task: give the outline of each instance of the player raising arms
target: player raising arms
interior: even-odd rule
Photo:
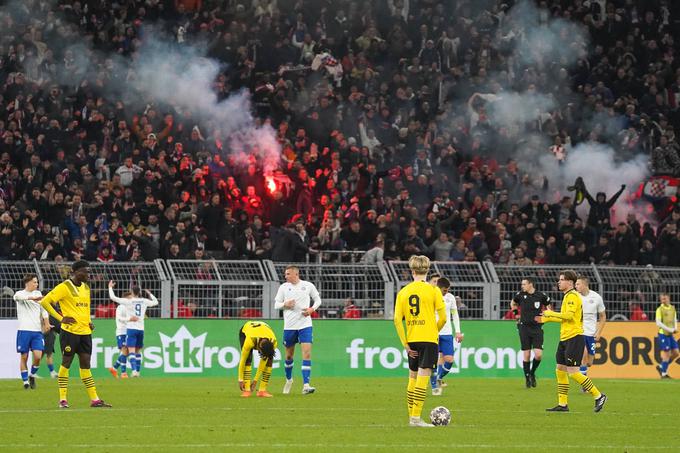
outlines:
[[[238,373],[238,379],[242,397],[249,397],[256,387],[258,381],[261,377],[259,388],[257,394],[258,397],[273,397],[267,390],[271,374],[275,352],[278,345],[274,332],[269,325],[263,322],[257,322],[249,321],[244,324],[239,332],[239,339],[242,350],[241,351]],[[257,350],[261,358],[255,378],[251,382],[252,368],[253,350]]]
[[[61,322],[60,344],[63,358],[58,374],[58,381],[60,401],[59,407],[68,409],[67,394],[68,388],[69,370],[76,353],[79,357],[80,375],[91,401],[91,407],[112,407],[98,397],[90,368],[90,362],[92,350],[92,331],[95,326],[91,323],[90,312],[90,289],[87,283],[89,279],[89,262],[80,260],[74,263],[71,268],[72,277],[58,285],[41,300],[41,305],[56,319]],[[52,305],[59,303],[63,316],[56,311]]]
[[[42,299],[42,295],[38,288],[38,280],[36,274],[27,274],[23,279],[24,289],[16,292],[13,297],[17,305],[17,316],[19,323],[16,346],[17,351],[20,355],[20,371],[24,389],[36,387],[35,377],[38,371],[44,348],[43,331],[49,331],[49,325],[47,321],[48,315],[38,302]],[[29,375],[28,366],[28,355],[31,350],[33,357],[32,364]]]
[[[453,328],[455,328],[455,339],[457,343],[462,343],[463,339],[463,335],[461,332],[460,323],[455,296],[449,292],[451,284],[447,278],[439,277],[437,280],[436,285],[442,293],[445,305],[446,317],[446,322],[439,333],[439,357],[437,370],[431,375],[432,395],[442,395],[442,380],[450,372],[454,359],[454,345]]]
[[[542,316],[536,316],[536,322],[560,322],[560,340],[556,355],[557,368],[556,373],[558,388],[558,405],[546,410],[552,412],[568,412],[568,394],[570,377],[579,384],[595,398],[594,412],[599,412],[607,400],[607,396],[599,391],[590,379],[579,372],[579,367],[582,361],[585,347],[585,341],[583,335],[582,308],[582,300],[580,295],[575,289],[577,274],[572,270],[566,270],[561,272],[559,276],[558,287],[564,294],[560,311],[545,310]]]
[[[425,280],[430,267],[430,260],[425,256],[414,256],[409,259],[409,266],[414,280],[399,291],[396,299],[394,315],[394,322],[400,340],[408,355],[409,379],[407,390],[407,400],[410,426],[434,427],[421,419],[428,381],[437,364],[439,332],[446,322],[446,312],[442,293],[438,288],[428,284]],[[404,319],[406,323],[406,331],[403,324]]]
[[[311,353],[313,340],[311,315],[316,311],[321,304],[321,299],[318,291],[312,283],[299,279],[299,268],[295,266],[288,266],[285,270],[285,276],[286,282],[280,286],[275,297],[275,309],[279,310],[283,309],[284,319],[284,334],[283,343],[285,347],[285,369],[286,381],[283,391],[284,395],[290,393],[293,381],[292,377],[293,361],[296,343],[300,343],[302,355],[302,365],[303,387],[302,394],[314,394],[315,388],[310,386],[311,368]],[[310,306],[312,299],[315,303]]]
[[[130,355],[130,361],[132,369],[132,377],[139,377],[141,368],[142,355],[141,354],[144,343],[144,321],[147,308],[155,306],[160,303],[157,299],[149,290],[145,290],[150,299],[140,297],[139,288],[135,286],[132,287],[128,296],[124,298],[120,298],[116,296],[113,290],[115,283],[111,280],[109,283],[109,296],[112,301],[125,306],[128,313],[131,316],[127,323],[127,330],[126,337],[127,345]]]
[[[576,285],[576,289],[581,295],[583,303],[583,324],[585,344],[585,354],[579,371],[584,375],[587,375],[588,368],[592,366],[594,361],[596,342],[599,341],[601,334],[607,320],[606,316],[604,303],[602,297],[596,292],[589,289],[589,279],[584,276],[579,276]]]
[[[127,364],[129,351],[127,347],[127,322],[136,317],[129,316],[129,315],[125,304],[118,304],[116,310],[116,336],[117,346],[120,352],[119,356],[113,366],[108,369],[115,379],[119,377],[118,371],[119,367],[121,372],[120,377],[124,379],[128,379],[127,368]]]

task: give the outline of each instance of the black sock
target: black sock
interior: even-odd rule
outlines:
[[[527,376],[527,378],[530,374],[530,362],[528,361],[523,361],[523,368],[525,376]]]
[[[531,369],[531,374],[534,375],[536,370],[539,366],[541,362],[541,360],[539,359],[533,359],[533,361]]]

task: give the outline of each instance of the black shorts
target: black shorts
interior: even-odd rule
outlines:
[[[54,330],[50,329],[47,333],[43,334],[45,343],[44,352],[46,354],[53,354],[54,352],[54,347],[56,336]]]
[[[518,328],[521,346],[521,350],[525,351],[533,349],[543,349],[544,334],[541,326],[530,326],[519,324]]]
[[[416,371],[420,368],[427,369],[436,369],[438,358],[438,343],[422,342],[409,342],[409,347],[419,353],[416,358],[408,357],[408,363],[410,371]]]
[[[68,332],[62,329],[60,336],[60,343],[62,354],[64,356],[84,353],[87,354],[92,354],[92,338],[91,334],[83,335],[79,335]]]
[[[560,341],[556,353],[556,361],[558,365],[564,365],[570,367],[580,366],[582,361],[585,347],[585,339],[583,335],[578,335],[576,336],[564,341]]]

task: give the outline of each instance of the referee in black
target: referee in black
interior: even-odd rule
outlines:
[[[523,351],[523,367],[525,378],[526,388],[536,387],[536,383],[535,372],[541,362],[543,350],[543,334],[542,325],[534,320],[535,317],[540,315],[545,308],[551,309],[551,300],[549,296],[542,292],[536,291],[533,278],[526,277],[521,280],[521,291],[515,294],[511,302],[511,307],[515,313],[519,310],[520,316],[518,323],[518,328],[522,353]],[[530,362],[531,352],[532,348],[534,352],[534,357],[533,362]]]

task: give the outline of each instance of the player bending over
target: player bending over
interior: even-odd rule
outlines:
[[[158,305],[159,302],[149,290],[145,290],[150,299],[140,297],[139,288],[135,286],[132,287],[130,292],[126,298],[118,298],[112,290],[116,283],[109,281],[109,296],[112,301],[125,306],[127,311],[131,316],[127,323],[127,329],[126,338],[132,370],[132,377],[139,377],[140,375],[142,356],[141,352],[144,345],[144,321],[147,308]]]
[[[249,397],[256,387],[259,380],[260,382],[257,397],[270,397],[274,396],[267,391],[272,369],[275,352],[278,345],[274,332],[269,325],[263,322],[257,322],[249,321],[244,324],[239,332],[239,339],[241,347],[241,358],[239,363],[238,376],[239,385],[242,397]],[[260,361],[255,378],[251,382],[252,372],[252,368],[253,350],[257,350],[260,355]]]

